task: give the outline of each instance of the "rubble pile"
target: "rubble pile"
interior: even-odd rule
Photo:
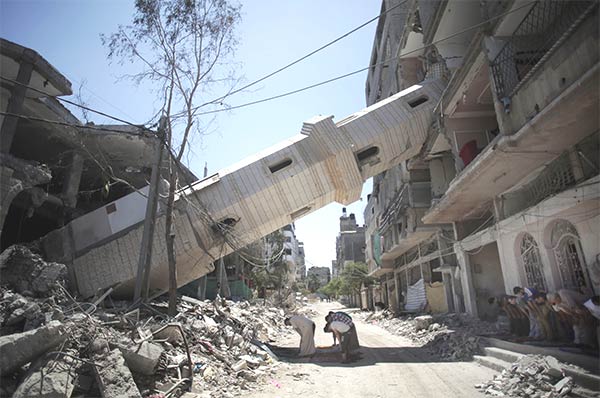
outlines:
[[[430,353],[438,359],[453,361],[470,359],[480,351],[479,336],[497,334],[499,330],[496,324],[478,320],[467,314],[452,314],[409,316],[394,317],[393,313],[386,310],[374,313],[366,317],[365,321],[378,325],[397,335],[408,338],[417,344],[428,349]]]
[[[187,392],[186,397],[229,397],[245,395],[275,372],[276,358],[262,342],[273,341],[279,333],[292,333],[283,327],[284,313],[282,309],[263,305],[261,300],[256,303],[230,301],[218,298],[214,301],[200,301],[183,295],[178,302],[178,315],[172,318],[167,317],[167,303],[157,300],[133,309],[130,302],[112,300],[109,289],[88,302],[78,302],[64,287],[65,274],[60,264],[48,263],[27,248],[13,246],[2,254],[0,297],[0,397],[19,397],[38,396],[69,397],[102,396],[106,398],[119,397],[178,397]],[[10,268],[16,265],[35,271],[42,281],[32,279],[29,274],[13,272]]]
[[[2,283],[11,285],[14,291],[26,295],[38,295],[47,296],[51,294],[56,284],[61,282],[64,286],[67,276],[67,267],[63,264],[46,262],[38,255],[34,253],[28,248],[22,245],[12,245],[0,254],[0,268],[2,271]]]
[[[475,385],[475,387],[488,395],[512,397],[553,398],[563,397],[569,395],[576,387],[571,377],[564,375],[563,369],[566,365],[562,364],[554,358],[549,356],[533,355],[527,355],[522,357],[509,368],[503,371],[492,380],[488,382]]]

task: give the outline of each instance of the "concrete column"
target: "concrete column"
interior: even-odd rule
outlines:
[[[501,196],[497,196],[493,199],[494,215],[496,222],[498,222],[504,219],[504,212],[503,199]]]
[[[401,309],[401,305],[400,298],[401,292],[400,279],[397,273],[395,271],[393,274],[395,284],[396,304],[396,305],[398,313]]]
[[[463,289],[459,290],[460,284],[459,286],[460,281],[454,277],[453,272],[450,276],[450,280],[452,293],[452,299],[454,304],[455,312],[459,313],[464,311],[463,298],[462,294],[462,290]]]
[[[568,154],[572,172],[576,182],[580,182],[584,179],[583,166],[581,159],[574,147],[573,147],[568,150]]]
[[[8,167],[0,166],[0,235],[1,237],[6,215],[13,200],[25,187],[20,180],[11,178],[15,170]]]
[[[206,275],[198,279],[199,283],[198,284],[197,294],[197,298],[200,300],[205,300],[206,298],[207,277],[207,276],[208,275]]]
[[[393,278],[390,278],[390,274],[386,274],[386,279],[388,294],[388,300],[389,302],[388,307],[394,312],[396,312],[396,302],[394,299],[394,291],[392,286],[391,285]]]
[[[82,156],[76,153],[72,153],[70,161],[64,177],[62,195],[64,204],[71,208],[75,208],[77,203],[77,196],[79,189],[80,182],[83,169],[83,163],[84,161]]]
[[[453,288],[452,284],[451,275],[446,272],[442,272],[442,279],[443,281],[446,300],[449,312],[458,312],[454,309],[456,308],[455,304]]]
[[[29,84],[33,69],[33,65],[32,61],[35,54],[32,50],[27,49],[23,53],[16,81],[20,83],[13,86],[6,110],[7,113],[17,115],[21,113],[24,100],[27,89],[25,86]],[[16,127],[19,120],[18,116],[7,115],[3,118],[0,130],[0,152],[5,153],[9,153],[16,131]]]
[[[463,295],[465,303],[465,311],[474,316],[478,316],[475,296],[475,292],[472,277],[470,259],[468,254],[461,248],[459,244],[455,244],[454,248],[460,269],[461,275],[461,280]]]

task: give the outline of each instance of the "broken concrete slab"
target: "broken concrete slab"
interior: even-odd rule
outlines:
[[[37,329],[21,333],[18,333],[0,337],[0,374],[4,375],[12,373],[20,367],[30,362],[61,343],[66,339],[66,335],[67,327],[58,321],[52,321],[46,325]]]
[[[31,371],[13,394],[13,398],[25,398],[29,397],[52,398],[69,398],[73,392],[77,375],[72,364],[66,362],[61,360],[49,360],[44,362]]]
[[[239,370],[247,369],[248,367],[248,363],[244,360],[242,359],[240,360],[232,366],[232,370],[236,372],[241,371]]]
[[[415,330],[417,331],[427,329],[433,322],[433,317],[429,315],[425,315],[423,316],[419,316],[414,318],[415,326]]]
[[[58,282],[64,285],[67,279],[67,268],[64,264],[56,263],[50,263],[43,260],[41,256],[32,252],[29,248],[21,245],[14,245],[9,247],[0,254],[0,265],[1,279],[2,283],[11,286],[17,293],[29,292],[40,295],[49,295]]]
[[[125,364],[125,360],[119,349],[115,349],[103,355],[98,355],[94,357],[94,361],[98,365],[94,366],[97,382],[103,398],[141,398],[141,395],[135,383],[130,370]]]
[[[165,351],[161,346],[150,342],[144,341],[136,347],[118,347],[120,350],[129,368],[133,372],[145,375],[153,375],[161,357]]]

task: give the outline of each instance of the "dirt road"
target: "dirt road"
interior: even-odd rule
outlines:
[[[294,359],[282,364],[276,375],[261,392],[252,392],[251,396],[259,398],[341,397],[346,398],[475,397],[483,396],[473,386],[484,381],[490,380],[495,373],[491,370],[471,362],[436,362],[428,357],[423,350],[415,346],[409,340],[393,335],[377,326],[355,321],[361,345],[362,359],[348,364],[340,363],[338,355],[334,353],[318,355],[311,359]],[[331,334],[323,332],[325,314],[330,310],[341,308],[339,304],[329,303],[318,303],[313,306],[320,314],[313,319],[316,324],[315,342],[318,347],[331,346],[332,342]],[[294,336],[277,343],[280,347],[298,347],[299,337]]]

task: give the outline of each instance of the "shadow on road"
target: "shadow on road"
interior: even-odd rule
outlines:
[[[292,363],[311,363],[326,367],[332,366],[339,367],[355,367],[370,366],[379,363],[449,363],[452,361],[445,361],[430,354],[426,348],[420,347],[370,347],[362,346],[352,354],[350,360],[342,363],[341,354],[338,347],[317,348],[317,352],[312,357],[297,357],[297,347],[286,347],[271,345],[267,346],[279,357],[280,361]]]

